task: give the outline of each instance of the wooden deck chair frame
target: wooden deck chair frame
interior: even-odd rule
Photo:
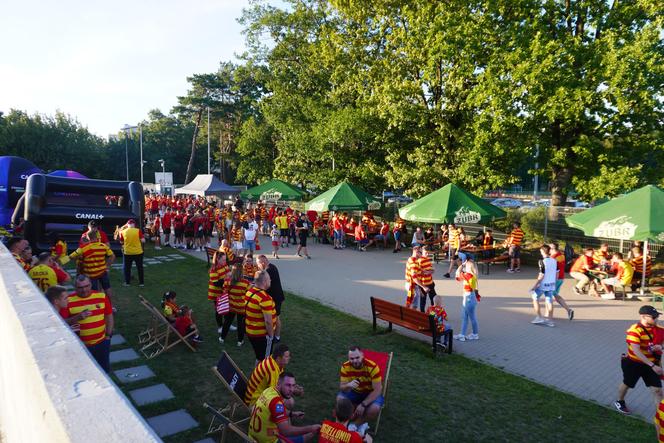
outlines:
[[[215,410],[212,420],[208,429],[208,434],[214,433],[222,431],[220,442],[224,442],[227,437],[228,429],[232,430],[233,432],[238,433],[238,425],[242,424],[250,419],[251,409],[238,394],[231,385],[218,370],[218,363],[210,369],[220,381],[230,394],[229,403],[222,409]],[[243,382],[245,386],[248,384],[248,379],[242,371],[228,354],[223,350],[219,361],[226,359],[233,369]],[[238,420],[236,416],[239,413],[243,413],[247,416]],[[217,420],[221,422],[219,425],[215,425]]]
[[[383,379],[382,393],[384,400],[384,405],[380,410],[376,419],[375,423],[375,427],[372,433],[373,433],[374,437],[378,433],[380,421],[383,409],[387,406],[387,396],[390,383],[389,379],[391,368],[393,356],[393,352],[384,353],[388,355],[385,372]],[[369,351],[378,353],[379,352],[383,353],[384,352],[365,349],[362,352]]]
[[[162,312],[153,305],[146,299],[139,295],[139,301],[150,313],[152,317],[152,330],[142,332],[147,334],[143,336],[145,341],[140,351],[147,359],[151,359],[161,354],[171,348],[182,342],[192,351],[196,352],[195,347],[188,341],[196,334],[193,331],[185,336],[181,335],[169,321],[163,316]],[[145,338],[149,336],[149,340]]]
[[[254,442],[254,440],[250,437],[231,420],[223,414],[223,410],[215,408],[204,402],[203,407],[206,409],[212,414],[213,418],[207,433],[208,435],[219,431],[223,429],[222,438],[221,436],[220,442],[224,442],[226,429],[230,429],[244,441],[247,442]],[[218,425],[214,424],[217,420],[221,423]]]
[[[143,297],[139,294],[139,303],[151,313],[150,318],[148,326],[138,334],[138,340],[140,344],[145,344],[154,340],[155,337],[159,331],[159,326],[160,322],[152,313],[152,305]]]

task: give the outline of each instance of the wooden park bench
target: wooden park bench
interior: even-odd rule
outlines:
[[[437,329],[434,317],[413,309],[408,308],[379,298],[371,297],[370,296],[373,320],[373,329],[376,330],[378,319],[388,322],[388,331],[392,331],[392,325],[395,324],[422,334],[428,336],[432,337],[432,349],[435,356],[440,336]],[[447,343],[446,352],[451,355],[453,348],[453,329],[446,329],[442,335],[446,337]]]

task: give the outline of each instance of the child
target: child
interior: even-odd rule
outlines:
[[[154,219],[153,223],[152,224],[152,235],[154,239],[155,249],[156,250],[161,250],[161,219],[159,215],[157,214]]]
[[[453,336],[457,340],[462,341],[479,339],[478,330],[478,324],[476,314],[476,308],[479,301],[477,295],[477,269],[470,257],[463,253],[457,254],[462,263],[458,268],[456,272],[456,280],[462,283],[463,289],[463,293],[462,310],[461,314],[462,322],[460,334]],[[471,323],[472,329],[472,333],[466,336],[465,333],[469,322]]]
[[[253,256],[249,253],[245,258],[242,266],[243,278],[253,283],[254,275],[257,270],[256,266],[254,263]]]
[[[279,248],[280,232],[275,223],[273,226],[272,224],[272,229],[270,232],[271,241],[273,250],[272,256],[276,258],[277,259],[279,259],[278,252]]]
[[[442,348],[446,349],[447,345],[444,335],[442,335],[445,330],[445,322],[447,319],[447,314],[443,306],[443,298],[440,294],[433,297],[433,305],[428,308],[426,312],[427,315],[433,316],[437,327],[437,331],[439,335],[439,343]]]
[[[198,329],[196,325],[193,321],[192,316],[193,310],[184,304],[180,309],[179,313],[175,321],[174,327],[182,336],[186,336],[193,332],[194,334],[192,341],[195,343],[202,343],[203,341],[199,334]]]
[[[174,323],[176,320],[176,316],[180,309],[176,302],[176,291],[168,291],[163,294],[161,306],[162,306],[164,316],[169,322]]]

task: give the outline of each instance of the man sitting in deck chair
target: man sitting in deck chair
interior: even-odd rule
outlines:
[[[348,353],[348,360],[342,366],[340,372],[340,390],[338,397],[349,398],[355,407],[352,422],[347,428],[352,431],[356,431],[361,435],[365,435],[369,427],[368,421],[373,420],[377,418],[384,403],[384,398],[382,394],[382,374],[379,366],[373,361],[365,358],[361,349],[357,346],[350,346]]]
[[[356,432],[348,430],[348,426],[353,413],[354,406],[349,399],[342,397],[337,397],[334,412],[335,422],[324,420],[319,433],[319,443],[335,443],[339,442],[356,443],[372,443],[373,439],[368,433],[363,437]]]
[[[291,356],[288,345],[280,343],[274,347],[271,355],[267,358],[263,360],[255,367],[248,380],[244,398],[246,404],[252,406],[260,396],[265,389],[276,386],[279,376],[284,370],[290,360]],[[285,399],[284,403],[289,410],[293,410],[295,400],[291,397]],[[295,385],[294,395],[298,396],[303,394],[303,388],[299,385]]]

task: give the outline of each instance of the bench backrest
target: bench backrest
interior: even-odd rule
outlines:
[[[423,313],[418,310],[402,307],[402,319],[407,322],[416,325],[426,330],[429,326],[429,318],[430,316]]]
[[[400,317],[401,315],[401,307],[403,306],[388,301],[377,298],[371,297],[372,306],[374,311],[379,311],[385,314],[392,315]]]
[[[399,318],[404,321],[418,326],[426,331],[432,325],[431,316],[416,310],[384,300],[377,298],[371,297],[372,308],[374,312],[378,311],[379,313]]]

